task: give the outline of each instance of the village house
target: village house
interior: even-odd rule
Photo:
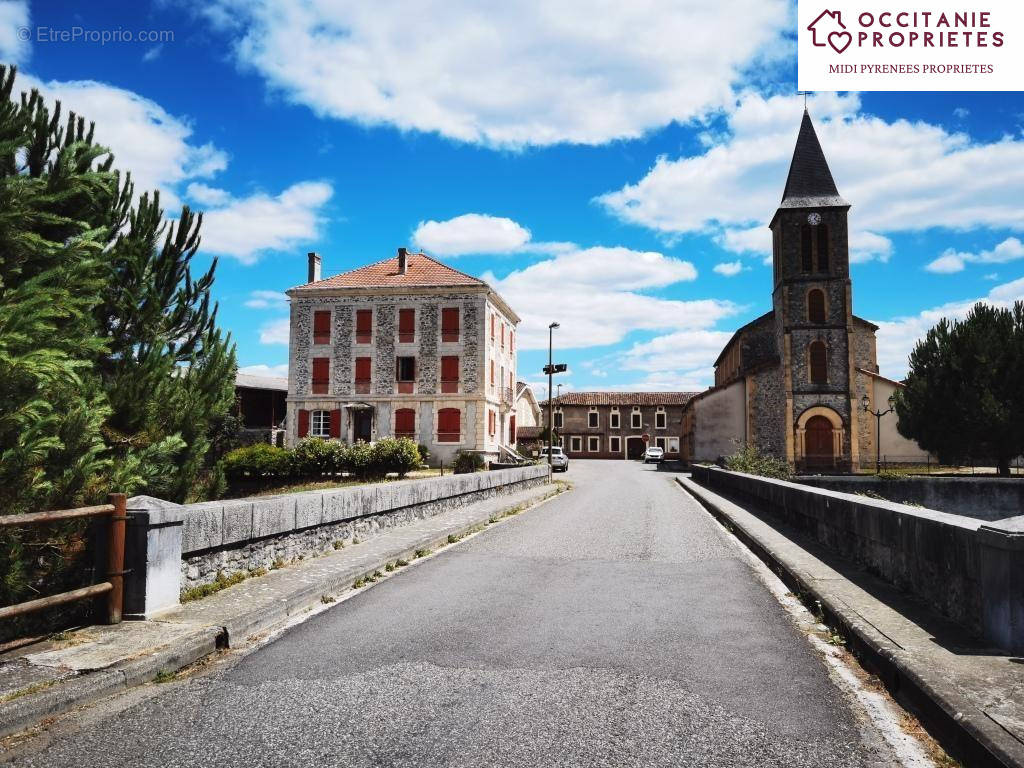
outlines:
[[[715,362],[715,386],[690,400],[683,417],[683,458],[690,461],[711,461],[733,454],[743,445],[752,445],[763,453],[782,458],[800,471],[849,471],[874,462],[876,449],[897,461],[924,463],[928,454],[897,432],[894,412],[882,418],[879,436],[875,417],[864,410],[864,404],[875,411],[888,409],[888,399],[900,385],[878,373],[874,324],[854,315],[849,264],[847,216],[850,204],[840,196],[809,116],[805,110],[780,206],[771,221],[773,277],[772,309],[736,331]]]
[[[392,436],[407,437],[428,448],[433,463],[450,461],[459,449],[481,452],[486,459],[497,460],[505,448],[513,448],[516,392],[516,330],[520,318],[491,287],[424,254],[398,249],[397,256],[322,280],[318,254],[308,254],[308,282],[288,290],[291,311],[288,389],[288,445],[311,435],[353,443]]]
[[[662,447],[668,460],[679,458],[683,408],[695,393],[683,392],[612,392],[591,391],[565,393],[552,401],[555,444],[561,445],[569,458],[613,459],[639,459],[648,445]],[[547,425],[547,400],[542,406],[544,416],[543,428]]]
[[[267,442],[275,444],[283,440],[288,382],[285,377],[261,376],[238,372],[235,381],[235,399],[236,415],[241,419],[242,437],[245,442]]]

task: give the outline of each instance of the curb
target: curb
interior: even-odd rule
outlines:
[[[476,522],[454,525],[414,546],[390,553],[373,566],[354,566],[332,577],[294,591],[284,599],[253,614],[228,618],[224,626],[202,627],[179,638],[174,643],[156,649],[151,653],[121,662],[104,669],[91,671],[52,685],[40,691],[0,704],[0,738],[21,732],[75,708],[148,682],[162,672],[175,673],[222,648],[240,645],[248,638],[268,630],[320,603],[322,595],[340,592],[353,587],[355,581],[369,576],[397,558],[414,562],[416,550],[424,549],[437,550],[450,545],[449,536],[461,538],[475,531],[491,518],[504,516],[512,509],[525,505],[521,511],[531,510],[560,495],[565,490],[549,490],[535,498],[498,508]]]
[[[704,508],[775,572],[790,589],[811,595],[820,605],[827,624],[840,629],[849,640],[847,646],[860,663],[879,676],[892,696],[904,706],[914,711],[927,726],[928,731],[955,757],[968,766],[983,766],[987,768],[1024,768],[1024,745],[987,716],[943,678],[940,670],[932,670],[916,662],[910,655],[879,631],[864,621],[843,602],[833,598],[819,587],[818,582],[750,530],[727,509],[716,502],[716,495],[687,478],[676,478],[676,482]]]

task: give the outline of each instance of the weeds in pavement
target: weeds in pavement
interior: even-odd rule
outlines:
[[[397,568],[394,564],[389,562],[385,566],[385,571],[388,572],[392,572]]]
[[[55,680],[48,680],[33,684],[0,697],[0,703],[5,703],[19,698],[37,693],[53,685],[59,681]]]
[[[431,554],[431,550],[427,549],[417,549],[415,552],[415,558],[419,559],[427,556]]]
[[[408,566],[409,562],[403,559],[400,559],[396,561],[395,565],[399,568],[403,567]]]
[[[336,550],[340,550],[344,548],[345,544],[343,540],[334,540],[332,543],[333,548]]]
[[[250,572],[240,571],[233,573],[229,576],[225,576],[222,571],[218,571],[213,582],[200,585],[196,587],[184,590],[180,594],[180,602],[184,603],[200,599],[216,593],[226,588],[240,583],[250,577]]]
[[[156,675],[153,680],[154,683],[160,684],[169,682],[175,679],[176,675],[174,671],[164,670],[160,670]]]
[[[332,596],[326,595],[321,595],[320,600],[322,604],[330,604],[335,602],[336,598]]]

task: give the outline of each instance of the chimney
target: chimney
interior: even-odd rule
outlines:
[[[403,275],[407,273],[408,259],[408,255],[407,248],[403,247],[399,247],[397,252],[398,258],[398,274]]]
[[[321,280],[321,258],[319,254],[315,252],[308,252],[308,283],[316,282]]]

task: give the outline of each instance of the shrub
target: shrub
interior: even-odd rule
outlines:
[[[381,475],[394,472],[403,477],[410,471],[419,467],[421,460],[418,448],[411,440],[404,438],[384,438],[373,444],[373,465],[377,473]]]
[[[287,476],[290,470],[290,451],[265,443],[261,443],[234,449],[223,458],[223,467],[225,475],[232,480],[245,479],[269,479]]]
[[[430,452],[428,448],[425,444],[418,444],[417,448],[422,462],[424,464],[428,463],[430,456]]]
[[[788,480],[793,477],[792,469],[787,462],[770,455],[761,454],[754,446],[746,445],[735,454],[725,459],[725,467],[732,471],[742,472],[777,479]]]
[[[370,444],[363,442],[358,442],[347,449],[345,457],[345,469],[360,479],[367,479],[373,476],[374,466],[373,468],[374,449]]]
[[[480,454],[473,452],[463,450],[459,450],[456,454],[453,466],[453,470],[455,474],[473,473],[484,468],[484,459]]]
[[[347,459],[347,451],[344,445],[336,441],[330,441],[317,437],[301,440],[291,452],[291,464],[293,474],[299,477],[317,477],[328,474],[340,473],[344,469]]]

